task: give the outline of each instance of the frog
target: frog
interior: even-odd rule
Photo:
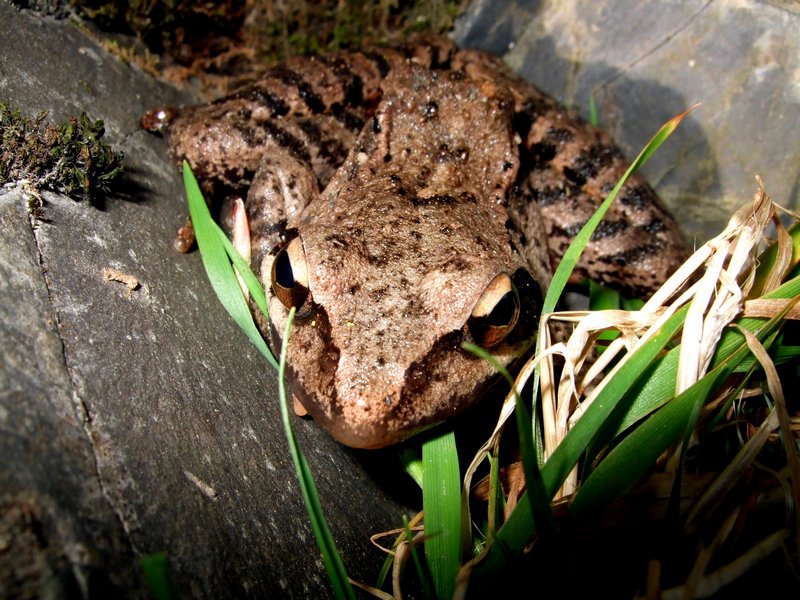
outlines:
[[[259,327],[274,349],[280,349],[290,309],[296,312],[287,347],[287,375],[295,400],[340,443],[356,448],[372,449],[395,445],[463,412],[492,391],[498,382],[497,365],[512,369],[532,352],[544,295],[565,249],[629,165],[609,136],[514,73],[500,58],[478,50],[460,49],[447,38],[431,37],[400,45],[343,51],[319,57],[293,57],[271,68],[262,79],[210,103],[179,109],[157,109],[144,117],[146,127],[164,134],[177,161],[188,161],[208,195],[236,198],[234,239],[265,286],[270,320],[257,317]],[[642,177],[634,176],[622,187],[617,200],[591,238],[572,279],[587,277],[636,297],[648,297],[687,256],[689,248],[677,224]],[[492,355],[491,363],[469,349],[471,343]],[[179,246],[188,246],[186,228]]]

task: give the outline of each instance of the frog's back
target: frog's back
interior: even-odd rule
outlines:
[[[510,89],[516,102],[512,125],[519,136],[520,167],[516,183],[506,199],[511,221],[522,239],[540,230],[539,219],[543,223],[552,264],[556,265],[576,233],[625,171],[629,163],[604,132],[592,126],[513,73],[499,58],[475,50],[458,50],[449,39],[429,35],[404,45],[334,53],[325,57],[295,57],[272,68],[263,80],[215,102],[178,111],[167,127],[172,151],[178,160],[187,159],[210,193],[240,193],[251,185],[265,154],[277,146],[311,167],[319,191],[325,188],[352,148],[361,129],[372,124],[373,116],[383,97],[385,77],[398,65],[409,62],[437,71],[461,73],[481,86],[488,82]],[[586,276],[635,296],[648,296],[688,254],[688,247],[675,222],[644,180],[635,175],[625,186],[587,248],[575,276]]]

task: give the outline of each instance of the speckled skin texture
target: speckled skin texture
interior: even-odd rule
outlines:
[[[530,348],[543,291],[568,243],[627,167],[609,139],[511,73],[499,60],[480,52],[458,51],[445,40],[437,39],[403,49],[340,54],[326,59],[297,59],[275,68],[264,82],[217,102],[177,113],[167,135],[176,158],[186,158],[212,194],[248,191],[246,206],[251,229],[252,259],[267,288],[273,322],[270,329],[273,346],[278,347],[288,311],[269,289],[276,245],[300,236],[308,270],[309,296],[299,309],[289,346],[288,365],[295,393],[309,412],[345,445],[376,448],[396,443],[455,414],[472,404],[494,382],[494,368],[460,348],[471,337],[467,321],[490,281],[501,272],[512,276],[519,293],[522,314],[514,330],[490,352],[503,364],[513,363]],[[637,295],[647,295],[680,263],[688,250],[674,222],[645,183],[635,178],[626,186],[587,250],[578,269],[599,281]]]

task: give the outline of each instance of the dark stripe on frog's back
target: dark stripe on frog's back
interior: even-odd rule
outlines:
[[[515,121],[527,128],[520,150],[521,165],[517,182],[518,200],[538,202],[548,236],[548,243],[553,261],[557,263],[574,237],[624,173],[630,163],[614,145],[605,133],[585,123],[581,118],[549,101],[535,98],[524,106],[524,115]],[[649,296],[689,252],[674,220],[664,209],[652,189],[639,176],[634,176],[621,190],[619,196],[592,237],[578,266],[579,270],[595,280],[636,296]]]
[[[295,91],[293,95],[300,99],[304,108],[297,102],[292,107],[292,114],[318,114],[324,112],[341,116],[342,124],[355,123],[354,117],[361,118],[360,127],[380,98],[381,83],[395,65],[409,58],[424,67],[435,69],[447,68],[455,47],[449,40],[436,37],[425,40],[416,39],[411,43],[388,47],[377,47],[360,51],[343,51],[322,57],[294,57],[270,69],[265,80],[256,85],[263,89],[270,89],[269,79]]]
[[[614,145],[607,134],[589,125],[575,113],[564,108],[513,72],[502,60],[476,51],[462,50],[453,57],[453,66],[477,81],[487,79],[498,85],[506,84],[516,97],[515,115],[512,125],[520,137],[520,167],[516,184],[509,197],[509,209],[523,235],[531,238],[525,229],[539,218],[543,222],[553,265],[557,264],[581,224],[587,220],[624,173],[630,163]],[[688,247],[675,222],[662,206],[652,189],[635,175],[623,188],[606,216],[615,226],[598,234],[589,244],[578,267],[593,278],[627,292],[648,295],[688,256]],[[529,209],[534,201],[540,210]],[[589,263],[588,257],[594,255],[594,263]]]
[[[248,186],[259,164],[265,142],[270,138],[304,163],[311,166],[322,188],[342,163],[367,119],[371,117],[381,98],[382,80],[395,64],[414,54],[417,62],[448,60],[453,48],[452,42],[439,44],[446,51],[433,44],[420,60],[419,46],[411,44],[402,49],[380,48],[364,51],[344,51],[321,58],[293,57],[269,70],[264,79],[210,104],[190,108],[180,112],[169,128],[177,160],[186,159],[205,180],[210,193],[240,193]],[[241,149],[235,153],[209,150],[215,148],[229,148],[228,139],[240,139]],[[205,121],[214,126],[201,127]]]

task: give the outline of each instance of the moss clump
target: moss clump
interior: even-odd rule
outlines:
[[[33,189],[47,189],[67,195],[75,199],[94,201],[109,192],[112,183],[122,171],[123,153],[114,151],[103,138],[105,125],[102,120],[91,121],[85,113],[56,126],[45,121],[47,115],[44,111],[34,118],[28,118],[4,102],[0,102],[0,185],[23,180]]]

